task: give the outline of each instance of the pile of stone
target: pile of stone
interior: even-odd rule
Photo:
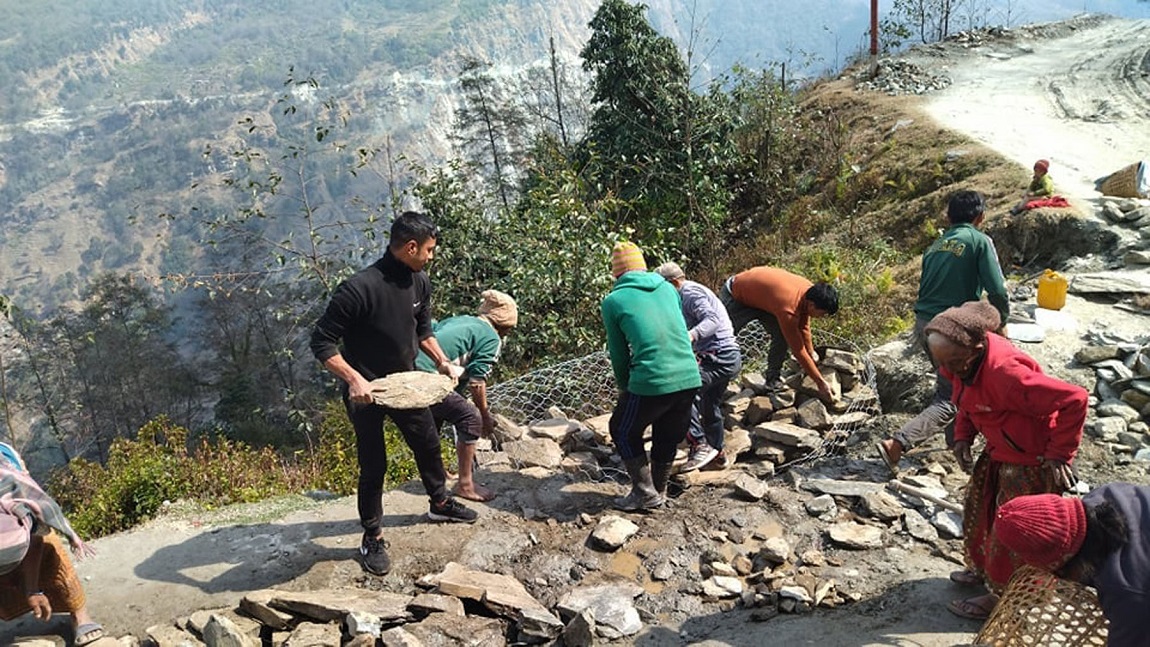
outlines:
[[[333,589],[298,592],[266,589],[246,594],[236,607],[200,611],[172,623],[148,628],[145,642],[159,646],[188,645],[255,647],[264,644],[307,647],[322,645],[405,647],[452,644],[499,646],[510,644],[554,644],[560,637],[568,647],[585,647],[600,641],[635,635],[643,626],[633,601],[644,589],[628,582],[575,587],[562,596],[551,610],[529,594],[523,584],[511,576],[474,570],[451,561],[441,572],[427,576],[416,582],[422,591],[407,593],[353,589]]]
[[[1109,198],[1104,201],[1100,207],[1102,215],[1110,222],[1126,229],[1139,232],[1141,244],[1130,245],[1123,259],[1125,266],[1142,266],[1150,264],[1150,200],[1144,199],[1122,198]]]
[[[726,433],[724,451],[730,460],[741,460],[753,477],[766,478],[774,474],[776,466],[801,459],[834,443],[843,441],[853,431],[881,412],[878,395],[865,381],[866,364],[857,354],[834,348],[825,348],[818,367],[831,389],[834,401],[828,404],[821,401],[814,383],[809,377],[799,374],[792,376],[782,388],[772,388],[758,372],[748,372],[729,387],[724,404]],[[554,417],[520,426],[498,415],[495,436],[480,446],[480,465],[491,465],[506,462],[518,469],[543,477],[557,470],[599,481],[608,473],[621,473],[622,467],[608,431],[609,414],[581,421],[569,420],[563,411],[553,408],[549,413]],[[732,479],[739,479],[742,474],[731,474]]]
[[[951,79],[947,76],[930,73],[914,63],[900,59],[879,59],[876,72],[873,77],[869,68],[864,68],[855,74],[857,89],[881,92],[891,96],[914,94],[919,95],[947,88],[951,85]]]
[[[1121,340],[1109,335],[1096,335],[1095,342],[1080,349],[1075,355],[1075,361],[1094,370],[1096,379],[1094,393],[1091,398],[1092,409],[1086,430],[1116,453],[1135,454],[1137,460],[1150,462],[1150,337],[1134,340]]]

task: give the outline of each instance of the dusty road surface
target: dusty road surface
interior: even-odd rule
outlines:
[[[544,478],[508,471],[485,476],[504,495],[480,509],[483,516],[475,526],[442,526],[425,522],[426,502],[415,483],[386,495],[387,533],[394,561],[394,573],[383,579],[365,577],[353,558],[360,536],[353,498],[316,502],[297,497],[206,513],[173,514],[130,532],[94,541],[98,556],[79,565],[94,615],[115,635],[143,635],[145,628],[205,608],[235,605],[246,591],[264,588],[302,589],[357,586],[398,590],[452,560],[516,573],[542,601],[563,592],[536,582],[561,581],[575,565],[587,572],[583,582],[610,576],[634,578],[651,587],[646,629],[631,642],[642,645],[887,645],[939,647],[968,643],[978,625],[947,614],[944,603],[965,594],[945,579],[955,564],[913,540],[897,538],[878,551],[830,551],[843,564],[832,573],[840,586],[862,592],[860,601],[802,616],[781,616],[763,624],[749,621],[749,613],[655,587],[638,566],[661,552],[708,545],[708,532],[738,514],[748,529],[757,525],[805,538],[821,549],[821,537],[798,500],[811,495],[793,492],[792,505],[737,504],[719,488],[690,489],[675,509],[641,519],[640,547],[611,556],[590,555],[583,546],[588,530],[574,521],[580,512],[601,515],[619,486],[557,475]],[[1055,179],[1062,191],[1085,199],[1093,196],[1093,178],[1150,155],[1149,21],[1094,20],[1036,30],[1030,36],[1002,39],[972,51],[946,45],[933,55],[917,54],[919,64],[951,75],[951,88],[924,101],[929,112],[944,125],[980,140],[1026,168],[1038,157],[1052,158]],[[1071,296],[1064,313],[1077,323],[1030,350],[1054,372],[1066,378],[1067,364],[1084,331],[1097,321],[1133,333],[1149,329],[1145,318]],[[865,443],[838,460],[839,467],[856,476],[882,480],[888,477]],[[40,631],[41,627],[27,620],[0,627],[0,639]],[[1095,482],[1114,477],[1105,461],[1084,467]]]
[[[1045,27],[1014,30],[1020,37],[1001,39],[970,50],[948,47],[946,57],[914,56],[914,60],[950,76],[953,85],[926,100],[927,111],[943,125],[973,137],[1029,170],[1035,160],[1045,158],[1052,160],[1051,174],[1059,191],[1081,198],[1095,197],[1094,180],[1138,160],[1150,158],[1150,20],[1082,19]]]

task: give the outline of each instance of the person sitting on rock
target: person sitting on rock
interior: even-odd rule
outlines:
[[[48,621],[54,612],[71,614],[74,633],[74,645],[82,647],[96,642],[104,636],[104,628],[94,621],[87,608],[85,593],[60,539],[60,535],[65,536],[78,558],[92,554],[92,550],[77,536],[57,503],[28,474],[18,454],[8,444],[0,443],[0,618],[9,621],[30,612],[37,620]]]
[[[1053,573],[1062,578],[1091,586],[1097,591],[1101,608],[1109,623],[1107,645],[1114,647],[1147,645],[1150,640],[1150,534],[1150,487],[1123,483],[1111,483],[1094,489],[1082,498],[1044,494],[1018,497],[1003,504],[998,510],[995,528],[997,539],[1026,563]]]
[[[966,570],[953,573],[950,579],[963,584],[986,583],[990,593],[949,603],[948,610],[962,617],[985,621],[997,603],[998,595],[1023,559],[1000,542],[994,531],[997,510],[1006,502],[1024,495],[1061,492],[1074,486],[1075,478],[1071,466],[1081,440],[1088,399],[1085,389],[1044,374],[1037,362],[994,331],[1002,324],[997,310],[987,302],[975,301],[939,313],[925,329],[929,348],[944,378],[951,380],[957,412],[953,453],[962,469],[971,474],[963,506],[963,533]],[[971,445],[977,435],[983,435],[987,445],[976,461],[972,460]]]
[[[726,308],[736,334],[753,320],[758,320],[771,337],[764,377],[769,388],[782,389],[781,372],[788,346],[802,369],[815,384],[821,399],[829,404],[833,399],[831,388],[819,370],[811,336],[810,319],[836,314],[839,307],[838,294],[834,287],[825,282],[813,283],[807,279],[779,268],[759,266],[727,278],[720,292],[720,299]]]
[[[698,363],[702,386],[694,402],[687,440],[691,447],[689,458],[679,471],[686,472],[698,470],[714,461],[721,467],[725,467],[730,457],[723,455],[724,436],[725,432],[721,407],[724,393],[731,380],[738,375],[742,367],[741,353],[727,311],[717,296],[706,286],[686,279],[685,273],[676,263],[668,262],[657,268],[656,273],[662,276],[679,291],[682,312]]]
[[[619,396],[609,420],[609,431],[630,478],[631,491],[613,502],[618,510],[637,512],[662,507],[677,447],[686,435],[690,422],[691,410],[701,379],[675,287],[656,274],[648,272],[641,250],[631,242],[620,242],[614,246],[611,262],[615,285],[601,302],[601,313],[606,332],[607,346]],[[652,430],[652,446],[649,458],[644,446],[644,431],[649,425]]]
[[[1045,159],[1040,159],[1033,165],[1033,176],[1019,204],[1012,209],[1011,213],[1016,215],[1026,210],[1029,203],[1035,200],[1054,197],[1054,183],[1049,173],[1050,161]]]
[[[933,397],[926,409],[904,425],[890,438],[880,441],[877,446],[880,455],[891,470],[895,472],[903,453],[940,432],[945,431],[950,445],[955,413],[950,382],[942,377],[926,343],[924,329],[936,315],[949,308],[980,299],[984,293],[999,313],[1001,321],[1005,322],[1009,314],[1009,301],[1006,291],[1003,274],[993,240],[978,229],[984,220],[985,200],[979,192],[963,190],[953,194],[948,200],[947,215],[950,226],[923,254],[918,295],[914,307],[915,321],[912,336],[913,343],[918,344],[931,362],[936,374]]]
[[[490,434],[495,424],[488,406],[487,393],[487,382],[500,354],[503,339],[518,322],[517,305],[511,296],[496,290],[487,290],[482,293],[478,316],[462,315],[449,318],[433,324],[433,333],[448,359],[463,369],[457,393],[452,393],[441,402],[430,407],[437,429],[445,420],[453,425],[458,463],[458,478],[454,493],[462,498],[483,502],[491,500],[495,493],[474,480],[475,445],[480,437]],[[432,374],[437,371],[434,361],[424,352],[416,358],[416,368]],[[462,396],[462,389],[469,389],[473,403]]]

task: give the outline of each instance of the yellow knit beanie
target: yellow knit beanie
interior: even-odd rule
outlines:
[[[630,271],[647,271],[647,266],[641,250],[635,244],[628,241],[622,241],[615,244],[612,253],[611,261],[612,273],[615,278],[619,277],[623,274]]]

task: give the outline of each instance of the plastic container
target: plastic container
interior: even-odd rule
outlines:
[[[1037,301],[1038,307],[1051,310],[1061,310],[1065,305],[1068,286],[1068,281],[1058,273],[1050,269],[1046,269],[1043,274],[1038,280],[1037,295]]]

